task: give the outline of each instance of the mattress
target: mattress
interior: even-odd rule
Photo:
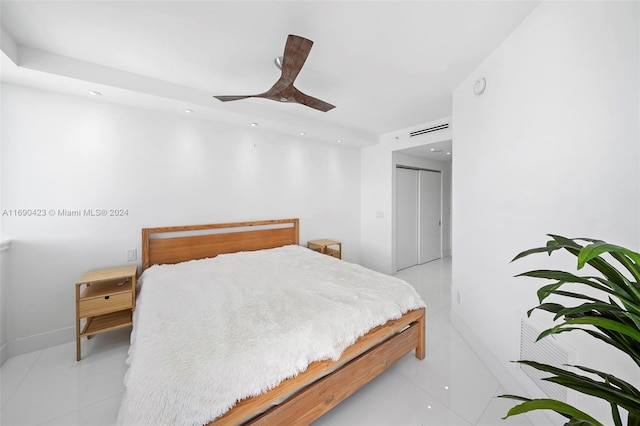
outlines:
[[[375,327],[425,305],[414,289],[404,281],[297,246],[293,245],[273,249],[220,255],[214,258],[185,262],[173,265],[155,265],[146,270],[139,279],[140,286],[125,378],[125,391],[117,423],[125,425],[154,424],[204,424],[215,419],[233,407],[237,401],[260,394],[305,370],[311,362],[328,359],[338,360],[344,349]]]

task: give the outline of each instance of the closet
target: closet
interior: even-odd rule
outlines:
[[[396,269],[399,270],[441,258],[441,203],[442,191],[441,172],[429,170],[397,166],[396,171]]]

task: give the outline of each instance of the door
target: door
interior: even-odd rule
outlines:
[[[396,170],[396,269],[399,270],[416,265],[418,261],[418,199],[419,187],[418,174],[416,170],[397,167]]]
[[[425,170],[419,170],[419,214],[418,225],[419,229],[418,248],[418,263],[420,264],[441,258],[441,172]]]

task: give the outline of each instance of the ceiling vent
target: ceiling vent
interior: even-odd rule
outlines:
[[[428,128],[415,131],[409,133],[410,137],[420,136],[421,135],[437,131],[444,130],[449,128],[449,123],[445,123],[440,125]]]

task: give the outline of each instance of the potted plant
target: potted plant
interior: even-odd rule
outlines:
[[[580,331],[626,354],[640,367],[640,253],[602,241],[583,238],[572,239],[550,234],[551,239],[545,246],[524,251],[516,256],[513,261],[537,253],[551,254],[557,251],[563,251],[577,257],[577,270],[581,269],[587,264],[596,269],[602,276],[579,276],[572,273],[558,270],[534,270],[517,275],[553,280],[550,284],[542,286],[537,293],[540,304],[528,311],[529,317],[535,309],[555,313],[554,321],[561,321],[539,335],[537,340],[563,332]],[[631,384],[610,374],[583,366],[567,366],[561,368],[526,360],[517,361],[551,375],[545,379],[581,393],[603,399],[611,405],[612,424],[623,426],[622,413],[627,412],[627,425],[640,426],[640,391]],[[535,410],[553,410],[568,419],[565,425],[589,425],[598,426],[604,424],[586,413],[564,402],[551,399],[531,399],[513,395],[500,396],[523,401],[510,409],[505,418]],[[552,295],[564,296],[563,300],[572,300],[576,302],[573,306],[566,306],[560,303],[545,301]],[[574,289],[583,288],[589,291],[579,292]],[[568,290],[566,284],[572,284]]]

